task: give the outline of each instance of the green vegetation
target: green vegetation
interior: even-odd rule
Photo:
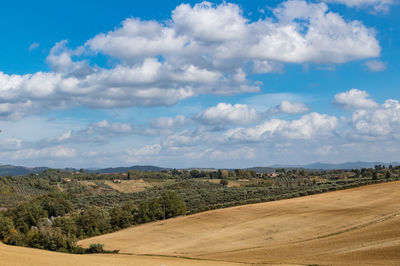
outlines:
[[[94,253],[105,252],[101,244],[95,244],[86,249],[76,246],[77,240],[115,231],[130,226],[208,210],[252,203],[278,200],[355,187],[368,184],[398,180],[400,173],[400,167],[386,167],[379,165],[373,169],[317,171],[307,171],[303,169],[279,169],[270,173],[260,173],[238,169],[233,171],[223,170],[213,171],[185,170],[175,170],[156,172],[129,171],[125,173],[100,174],[81,171],[74,173],[49,169],[40,174],[33,174],[21,176],[0,178],[0,207],[5,210],[0,212],[0,240],[7,244],[31,247],[63,252],[82,253]],[[130,186],[146,183],[141,191],[125,193],[118,190],[118,185]]]

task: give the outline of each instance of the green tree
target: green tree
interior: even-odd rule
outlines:
[[[391,172],[390,171],[386,171],[385,176],[386,179],[390,179],[391,177]]]
[[[162,207],[163,207],[163,218],[165,219],[181,215],[184,215],[186,212],[186,206],[185,202],[181,199],[179,195],[174,191],[166,190],[168,191],[163,191],[160,198]]]
[[[229,182],[226,178],[222,178],[224,179],[221,179],[220,184],[224,186],[226,186],[230,183]]]
[[[12,219],[8,217],[6,217],[2,214],[0,212],[0,240],[3,241],[8,237],[9,237],[13,229],[15,231],[14,225]]]
[[[131,225],[132,221],[132,213],[127,210],[125,210],[122,208],[118,206],[117,206],[109,210],[110,220],[110,224],[113,229],[125,228]]]
[[[110,222],[110,218],[109,213],[105,210],[98,207],[94,206],[90,207],[84,211],[78,216],[77,223],[79,234],[82,236],[93,236],[109,232],[111,228]]]
[[[373,171],[372,176],[372,180],[377,180],[378,179],[377,175],[377,171]]]

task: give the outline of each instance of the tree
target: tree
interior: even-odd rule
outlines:
[[[68,200],[66,198],[64,194],[53,192],[39,199],[41,202],[42,208],[47,211],[49,219],[51,217],[55,217],[62,216],[69,212],[73,210],[72,203]]]
[[[229,175],[229,174],[228,170],[223,170],[219,169],[218,172],[218,177],[221,179],[227,178]]]
[[[177,216],[186,214],[186,205],[179,195],[174,191],[166,190],[168,191],[163,191],[160,198],[162,207],[163,209],[163,218],[166,219]]]
[[[220,184],[224,186],[226,186],[230,183],[229,182],[226,178],[222,178],[224,179],[221,179]]]
[[[13,221],[8,217],[4,217],[0,212],[0,240],[5,242],[8,243],[5,241],[3,241],[9,237],[13,229],[15,231]]]
[[[90,207],[84,211],[78,216],[77,223],[78,227],[78,231],[81,236],[92,236],[101,234],[109,232],[111,228],[110,221],[110,217],[107,211],[98,207],[94,206]]]
[[[128,210],[124,210],[124,209],[118,206],[117,206],[109,210],[110,220],[110,224],[113,229],[125,228],[132,224],[132,215]]]
[[[375,171],[373,171],[372,178],[372,180],[377,180],[377,172]]]
[[[390,171],[386,171],[385,176],[386,179],[390,179],[391,177],[391,172]]]

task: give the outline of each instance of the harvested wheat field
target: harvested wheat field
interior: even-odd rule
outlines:
[[[91,243],[104,243],[106,249],[119,249],[121,254],[112,256],[118,257],[124,254],[145,254],[171,256],[178,256],[211,260],[217,265],[227,262],[267,264],[310,264],[333,265],[400,265],[400,181],[361,187],[352,189],[274,202],[255,204],[211,211],[133,227],[113,233],[80,241],[80,245],[87,246]],[[182,265],[193,265],[194,260],[181,260]]]
[[[3,266],[96,266],[126,266],[130,265],[135,266],[158,266],[162,265],[169,266],[179,266],[183,265],[204,266],[222,265],[223,266],[239,266],[244,264],[219,262],[204,260],[196,260],[177,258],[153,256],[141,256],[108,254],[90,255],[78,255],[53,252],[42,250],[5,245],[0,242],[0,265]]]

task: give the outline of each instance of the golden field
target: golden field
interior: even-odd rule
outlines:
[[[78,243],[83,246],[87,246],[91,243],[104,243],[107,250],[119,249],[121,254],[83,255],[63,254],[39,250],[0,245],[0,256],[2,265],[164,265],[267,265],[275,264],[292,265],[316,264],[321,265],[400,265],[400,182],[392,182],[292,199],[228,208],[136,226],[112,233],[83,240]]]

